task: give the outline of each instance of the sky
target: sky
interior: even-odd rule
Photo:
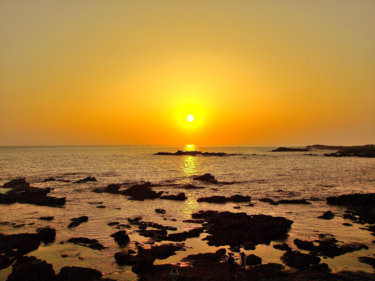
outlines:
[[[369,0],[273,0],[246,1],[234,0],[190,0],[97,1],[93,0],[35,1],[0,0],[0,145],[181,145],[191,143],[198,145],[257,145],[358,144],[375,143],[375,1]],[[190,114],[194,116],[194,122],[188,122],[186,118]]]

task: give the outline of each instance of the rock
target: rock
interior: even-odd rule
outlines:
[[[262,263],[262,259],[259,257],[253,254],[251,254],[246,257],[246,264],[250,266],[255,265],[261,264]]]
[[[344,226],[354,226],[352,224],[348,223],[343,223]]]
[[[82,237],[77,237],[79,238],[71,238],[68,240],[66,241],[68,242],[79,245],[91,248],[91,249],[100,250],[104,249],[105,247],[98,242],[99,241],[95,239],[91,239]]]
[[[327,211],[323,213],[324,214],[320,216],[317,218],[329,220],[333,218],[334,217],[334,213],[331,212],[331,211]]]
[[[313,271],[324,273],[328,273],[332,271],[331,270],[328,265],[329,264],[324,263],[320,263],[318,264],[312,264],[310,269]]]
[[[205,187],[193,185],[194,184],[186,184],[184,185],[178,185],[177,188],[191,190],[200,189],[204,189]]]
[[[180,193],[176,195],[167,195],[161,196],[161,199],[171,200],[182,201],[186,200],[187,198],[185,194],[186,193]]]
[[[295,238],[294,243],[298,248],[304,250],[313,251],[317,248],[316,247],[313,243],[314,242],[299,240],[301,239],[296,239]]]
[[[230,197],[220,196],[202,197],[197,200],[197,202],[218,203],[237,202],[248,202],[252,199],[251,198],[250,196],[234,195]]]
[[[273,199],[267,198],[262,198],[260,199],[259,200],[259,201],[272,204],[273,205],[277,205],[277,204]]]
[[[37,188],[26,185],[23,186],[19,186],[15,187],[9,191],[5,194],[9,199],[12,202],[25,203],[38,205],[45,206],[57,207],[65,205],[66,197],[60,198],[52,197],[46,195],[52,190],[49,188]]]
[[[280,147],[271,151],[274,152],[303,152],[311,150],[308,148],[292,148],[284,147]]]
[[[148,199],[153,199],[160,198],[163,193],[162,191],[160,192],[156,192],[151,189],[151,183],[147,182],[146,183],[138,185],[134,185],[125,190],[120,193],[124,195],[130,196],[129,200],[137,200],[142,201]]]
[[[273,248],[284,251],[291,251],[291,248],[288,244],[284,243],[282,244],[277,244],[273,245]]]
[[[95,182],[97,181],[95,177],[89,177],[91,176],[87,177],[83,179],[78,180],[72,183],[84,183],[91,182]]]
[[[207,232],[209,235],[204,239],[208,240],[208,244],[218,246],[225,245],[229,245],[233,246],[240,245],[246,242],[250,242],[255,245],[259,244],[270,243],[272,240],[285,238],[293,221],[280,217],[275,217],[264,215],[248,215],[244,213],[219,212],[215,211],[201,211],[192,215],[193,219],[204,219],[207,223]]]
[[[54,228],[46,227],[42,227],[44,228],[39,228],[37,229],[37,233],[39,236],[41,241],[42,241],[46,244],[50,243],[54,241],[56,236],[56,231]]]
[[[61,269],[60,272],[57,277],[57,281],[97,281],[101,280],[102,274],[100,271],[94,269],[70,266],[66,266]]]
[[[280,200],[276,201],[276,204],[306,204],[304,205],[312,204],[304,199],[283,199],[285,200]]]
[[[11,199],[8,195],[0,193],[0,204],[7,204],[7,205],[15,203],[15,201]]]
[[[340,150],[334,153],[328,153],[324,154],[324,156],[337,157],[361,157],[374,158],[375,156],[375,145],[365,145],[361,146],[343,146],[335,148]]]
[[[56,179],[52,177],[50,177],[45,179],[41,182],[45,182],[56,181]]]
[[[174,153],[168,152],[158,152],[153,155],[172,156],[180,156],[184,155],[193,156],[219,156],[217,157],[232,156],[237,154],[229,154],[222,152],[210,152],[192,151],[184,151],[178,150],[178,151]]]
[[[30,233],[20,233],[22,234],[0,235],[0,253],[13,256],[21,256],[35,250],[39,248],[40,242],[40,238],[38,234]]]
[[[80,225],[81,223],[86,222],[88,221],[88,217],[86,216],[82,216],[77,218],[73,218],[72,217],[71,222],[68,226],[68,228],[76,227]]]
[[[199,176],[194,177],[193,179],[196,180],[210,183],[214,184],[218,184],[218,182],[215,178],[214,176],[209,173],[206,173],[206,174]]]
[[[166,214],[166,210],[164,209],[157,208],[156,210],[155,208],[155,212],[161,214]]]
[[[103,188],[96,188],[92,191],[94,192],[99,193],[107,193],[118,194],[122,193],[118,190],[121,188],[121,184],[109,184],[107,187]]]
[[[374,269],[375,267],[375,258],[369,257],[358,257],[358,260],[363,263],[364,263],[371,265]]]
[[[119,222],[110,222],[106,225],[110,226],[119,225]]]
[[[282,255],[281,260],[287,265],[294,268],[302,269],[306,269],[310,267],[310,265],[315,264],[319,264],[320,262],[320,258],[314,255],[306,254],[296,251],[287,251]]]
[[[191,219],[189,220],[183,220],[183,222],[188,223],[192,223],[203,224],[204,222],[204,220],[197,220]]]
[[[138,225],[140,229],[146,229],[147,227],[151,227],[156,229],[165,230],[169,230],[173,231],[177,230],[177,228],[169,226],[164,226],[157,223],[151,222],[144,222],[140,220],[143,218],[139,217],[133,218],[135,219],[128,218],[129,223],[130,223],[133,225]]]
[[[54,220],[54,217],[52,216],[43,216],[39,218],[41,220],[50,221]]]
[[[112,237],[113,237],[116,242],[120,245],[125,245],[129,243],[130,239],[128,235],[127,236],[126,231],[122,230],[120,231],[119,231],[110,235]]]
[[[337,205],[354,207],[375,206],[375,193],[371,193],[363,194],[356,193],[354,194],[350,194],[338,196],[327,197],[326,200],[328,204],[333,205]]]
[[[180,241],[178,242],[184,241],[189,238],[198,237],[200,236],[204,229],[205,228],[201,227],[199,228],[195,228],[188,231],[185,231],[180,233],[176,233],[170,234],[164,238],[164,240],[173,241]]]
[[[226,251],[222,251],[226,249],[220,249],[213,253],[207,253],[199,254],[189,255],[182,260],[185,261],[189,261],[193,263],[193,265],[201,265],[205,264],[218,263],[226,258],[225,253],[226,255]]]
[[[8,267],[12,264],[13,264],[14,260],[14,258],[13,257],[9,257],[5,255],[0,255],[0,270]]]
[[[147,249],[143,250],[142,255],[146,255],[154,257],[156,259],[161,259],[159,260],[166,259],[175,254],[176,251],[182,250],[184,249],[184,245],[182,244],[161,244],[163,245],[154,246],[150,249]]]
[[[167,234],[167,230],[162,229],[160,230],[158,229],[154,230],[156,229],[149,230],[151,229],[146,230],[142,230],[142,229],[138,231],[141,236],[154,238],[155,239],[165,239],[165,238]]]
[[[22,188],[27,188],[31,185],[30,184],[26,182],[25,178],[17,178],[8,182],[3,185],[4,188],[17,188],[21,187]]]
[[[40,260],[33,257],[23,257],[17,261],[13,266],[12,272],[8,277],[7,281],[53,281],[56,277],[55,272],[52,265]]]

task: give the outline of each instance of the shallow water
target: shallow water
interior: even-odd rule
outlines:
[[[266,214],[285,217],[294,221],[286,241],[291,247],[295,238],[314,240],[321,233],[333,234],[338,241],[366,243],[370,249],[350,253],[333,259],[323,259],[334,271],[347,270],[359,270],[374,272],[371,266],[356,261],[358,256],[371,255],[375,254],[374,238],[368,231],[360,229],[363,225],[354,224],[349,227],[341,224],[347,221],[342,218],[345,209],[326,205],[324,200],[327,196],[358,192],[375,192],[375,159],[357,158],[335,158],[322,156],[327,151],[312,151],[318,156],[308,156],[301,152],[270,152],[274,147],[198,147],[197,150],[241,154],[227,157],[177,156],[157,156],[152,154],[161,151],[173,152],[184,147],[134,146],[102,147],[0,147],[0,184],[17,177],[24,177],[34,186],[55,188],[50,195],[67,197],[67,205],[63,208],[40,207],[26,204],[0,205],[0,221],[26,225],[18,228],[8,225],[0,225],[0,233],[9,233],[34,232],[37,227],[48,225],[57,229],[56,242],[43,246],[30,254],[52,263],[56,271],[65,265],[88,266],[101,270],[105,276],[119,280],[137,280],[136,276],[131,272],[131,267],[117,265],[112,255],[120,249],[110,236],[116,229],[106,224],[112,221],[127,223],[127,218],[141,216],[144,220],[177,227],[178,232],[196,227],[196,224],[183,223],[182,220],[190,219],[192,213],[203,209],[222,210],[252,214]],[[170,186],[162,186],[153,189],[171,193],[184,192],[188,198],[184,203],[165,200],[130,201],[125,196],[102,193],[98,194],[91,191],[94,187],[103,187],[111,183],[150,181],[154,183],[193,183],[192,176],[207,172],[212,174],[220,181],[237,181],[232,185],[215,185],[195,183],[207,188],[200,190],[177,190]],[[196,203],[198,198],[204,196],[233,194],[250,195],[255,206],[251,207],[246,204],[221,204]],[[156,263],[177,262],[189,254],[214,251],[216,247],[210,247],[201,239],[205,234],[198,238],[188,239],[185,244],[188,250]],[[107,248],[100,251],[61,242],[73,237],[97,238]],[[281,251],[273,249],[272,245],[258,245],[255,251],[249,251],[261,257],[264,263],[271,262],[280,262]],[[280,205],[274,206],[256,200],[263,197],[269,197],[274,199],[313,198],[312,205]],[[87,214],[89,221],[73,229],[66,228],[71,218]],[[132,227],[128,232],[132,241],[147,243],[147,239],[138,235],[135,231],[138,227]],[[81,184],[72,184],[73,181],[87,176],[95,176],[98,181]],[[316,218],[329,209],[337,215],[331,221]],[[40,182],[48,176],[71,181],[69,182]],[[38,217],[51,215],[56,218],[50,222],[40,221]],[[10,268],[0,271],[0,280],[5,279],[9,272]],[[167,211],[166,215],[155,214],[154,208],[163,208]],[[97,208],[98,202],[107,207],[102,209]],[[68,258],[62,258],[60,254],[68,254]],[[241,205],[241,209],[233,208]]]

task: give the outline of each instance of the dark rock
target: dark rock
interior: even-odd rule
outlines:
[[[60,198],[52,197],[46,195],[52,190],[49,188],[37,188],[26,185],[23,186],[19,186],[15,187],[6,193],[6,194],[11,202],[25,203],[38,205],[45,206],[49,206],[56,207],[65,205],[66,197]]]
[[[43,216],[39,218],[41,220],[50,221],[54,220],[54,217],[52,216]]]
[[[148,199],[153,199],[160,198],[163,193],[162,191],[160,192],[156,192],[151,189],[152,184],[148,182],[146,182],[146,183],[138,185],[134,185],[125,190],[120,193],[124,195],[130,196],[129,200],[138,200],[142,201]]]
[[[0,204],[7,204],[7,205],[15,203],[15,200],[11,199],[8,195],[0,193]]]
[[[314,242],[299,240],[301,239],[296,239],[295,238],[294,243],[299,249],[305,250],[312,251],[316,249],[316,246],[312,243]]]
[[[39,236],[41,241],[42,241],[46,244],[50,243],[54,241],[56,236],[56,231],[54,228],[46,227],[42,227],[44,228],[39,228],[37,229],[37,233]]]
[[[194,184],[184,184],[186,185],[181,185],[177,186],[177,188],[191,190],[200,189],[204,189],[205,187],[193,185]]]
[[[73,182],[74,183],[84,183],[91,182],[95,182],[97,181],[95,177],[89,177],[91,176],[87,177],[83,179],[81,179],[77,181]]]
[[[72,217],[71,222],[68,226],[68,228],[76,227],[80,225],[81,223],[86,222],[88,221],[88,217],[86,216],[82,216],[77,218],[73,218]]]
[[[155,212],[161,214],[166,214],[166,210],[164,209],[157,208],[156,210],[155,208]]]
[[[119,225],[119,222],[110,222],[106,225],[110,226]]]
[[[14,179],[8,182],[3,185],[4,188],[17,188],[21,187],[22,188],[26,188],[30,186],[29,183],[26,182],[25,178],[16,178],[18,179]]]
[[[153,155],[157,155],[170,156],[170,155],[177,156],[187,155],[190,156],[216,156],[220,157],[236,155],[237,154],[229,154],[222,152],[210,152],[192,151],[184,151],[178,150],[178,151],[174,153],[168,152],[158,152]]]
[[[70,238],[70,239],[66,241],[72,243],[79,245],[91,248],[91,249],[100,250],[104,249],[105,247],[98,242],[99,241],[95,239],[91,239],[82,237],[77,237],[79,238]]]
[[[348,223],[343,223],[344,226],[354,226],[352,224]]]
[[[293,199],[287,200],[289,199],[285,199],[283,200],[279,200],[275,202],[278,204],[307,204],[305,205],[312,204],[304,199]]]
[[[282,244],[277,244],[273,245],[273,248],[284,251],[291,251],[291,248],[288,244],[284,243]]]
[[[1,254],[0,257],[0,270],[8,267],[14,262],[14,258],[13,257],[9,257],[5,255]]]
[[[93,269],[89,268],[75,267],[66,266],[68,267],[63,267],[57,277],[57,281],[97,281],[101,280],[102,274],[100,271]]]
[[[259,200],[259,201],[272,204],[273,205],[277,205],[277,204],[273,199],[267,198],[262,198],[260,199]]]
[[[209,233],[206,239],[209,245],[221,246],[222,245],[240,245],[246,242],[250,242],[255,245],[257,244],[270,243],[272,240],[285,238],[293,221],[280,217],[275,217],[264,215],[252,215],[250,216],[245,213],[217,212],[218,211],[201,211],[192,215],[193,219],[204,219],[207,223],[207,233]]]
[[[189,220],[183,220],[183,222],[188,223],[192,223],[203,224],[204,222],[204,220],[197,220],[191,219]]]
[[[56,180],[56,179],[52,177],[50,177],[43,180],[43,182],[57,181]]]
[[[163,245],[154,246],[150,249],[147,249],[143,250],[142,255],[152,256],[153,258],[163,260],[161,259],[166,259],[171,256],[175,254],[176,251],[182,250],[184,249],[184,245],[182,244],[161,244]]]
[[[51,281],[55,280],[56,276],[52,265],[40,260],[33,257],[23,257],[17,261],[13,266],[12,272],[8,277],[7,281]]]
[[[119,189],[121,188],[121,184],[109,184],[107,187],[103,188],[96,188],[92,191],[94,192],[99,193],[105,193],[120,194],[120,193]]]
[[[151,227],[156,229],[165,230],[169,230],[173,231],[177,230],[177,228],[169,226],[164,226],[157,223],[151,222],[144,222],[140,220],[143,218],[139,217],[133,218],[135,219],[128,218],[128,221],[133,225],[139,225],[137,226],[141,229],[146,229],[147,227]]]
[[[280,147],[271,151],[274,152],[302,152],[311,150],[308,148],[292,148],[284,147]]]
[[[320,258],[314,255],[306,254],[296,251],[287,251],[282,255],[281,260],[287,265],[294,268],[303,269],[309,268],[311,264],[319,264],[320,262]]]
[[[146,229],[142,229],[138,231],[141,236],[147,237],[151,237],[155,239],[164,239],[167,234],[167,230],[163,229],[155,229],[149,230],[151,229],[145,230]]]
[[[250,266],[255,265],[261,264],[262,263],[262,259],[259,257],[253,254],[251,254],[246,257],[246,264]]]
[[[112,237],[113,237],[116,242],[120,245],[125,245],[129,243],[130,239],[128,235],[127,236],[126,231],[122,230],[120,231],[119,231],[110,235]]]
[[[3,235],[0,234],[0,253],[13,256],[21,256],[39,248],[40,242],[40,238],[38,234],[26,233],[21,234]]]
[[[328,265],[329,264],[324,263],[320,263],[318,264],[312,264],[310,269],[313,271],[325,273],[327,273],[331,272],[331,270]]]
[[[335,148],[340,150],[334,153],[328,153],[324,154],[324,156],[337,157],[361,157],[374,158],[375,156],[375,145],[365,145],[361,146],[343,146]]]
[[[362,194],[356,193],[354,194],[350,194],[338,196],[327,197],[326,200],[328,204],[334,205],[349,206],[354,207],[375,206],[375,193]]]
[[[363,263],[364,263],[371,265],[374,269],[375,267],[375,258],[369,257],[358,257],[358,260]]]
[[[331,212],[331,211],[327,211],[323,213],[324,214],[320,216],[317,218],[329,220],[333,218],[334,217],[334,213]]]
[[[197,202],[220,203],[235,202],[248,202],[252,199],[251,198],[250,196],[234,195],[230,197],[220,196],[203,197],[198,199]]]
[[[204,229],[205,228],[201,227],[199,228],[195,228],[188,231],[185,231],[180,233],[176,233],[170,234],[164,238],[165,240],[172,241],[180,241],[178,242],[184,241],[189,238],[198,237],[200,236]]]
[[[103,205],[100,205],[95,207],[98,208],[103,209],[107,207]]]
[[[176,195],[167,195],[161,196],[161,199],[171,200],[182,201],[186,200],[187,198],[185,194],[186,193],[180,193]]]
[[[226,258],[225,253],[227,253],[222,250],[224,249],[220,249],[214,253],[206,253],[200,254],[190,255],[184,258],[183,261],[189,261],[193,263],[193,265],[202,265],[207,264],[218,263]]]
[[[215,178],[214,176],[209,173],[206,173],[206,174],[199,176],[194,177],[193,179],[214,184],[218,184],[218,182]]]

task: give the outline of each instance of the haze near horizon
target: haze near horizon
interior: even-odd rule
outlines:
[[[198,145],[268,145],[309,144],[320,143],[344,145],[374,143],[375,67],[375,2],[342,0],[322,1],[206,1],[1,1],[0,7],[0,145],[181,145],[191,143]]]

